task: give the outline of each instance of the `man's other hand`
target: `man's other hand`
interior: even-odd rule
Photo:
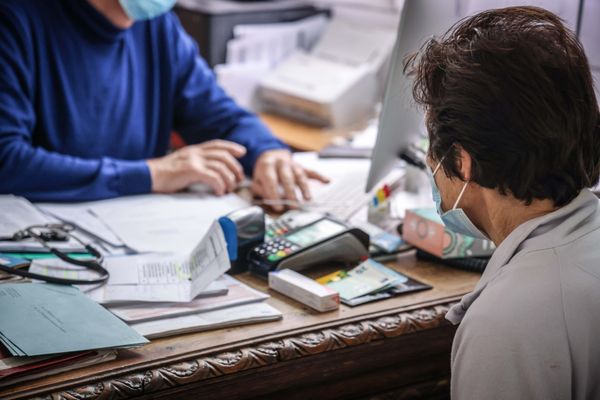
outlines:
[[[192,184],[201,183],[209,185],[217,195],[222,195],[233,191],[244,178],[244,171],[238,160],[247,153],[245,147],[233,142],[221,140],[214,140],[199,144],[187,146],[163,157],[147,160],[151,175],[153,192],[168,193],[176,192],[186,188]]]
[[[259,157],[254,168],[252,186],[253,193],[263,198],[276,211],[280,212],[284,210],[283,203],[293,204],[300,202],[296,193],[296,188],[299,188],[304,200],[311,200],[311,195],[308,184],[308,179],[315,179],[328,184],[328,179],[317,172],[306,168],[293,161],[291,153],[287,150],[271,150],[263,153]],[[282,192],[278,189],[282,187]]]

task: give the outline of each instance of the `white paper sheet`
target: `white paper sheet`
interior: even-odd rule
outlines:
[[[114,273],[114,264],[104,265],[111,274],[108,283],[101,285],[77,285],[77,287],[89,297],[100,304],[110,304],[137,301],[155,297],[157,302],[164,302],[166,298],[183,298],[169,292],[172,290],[179,292],[179,287],[173,284],[161,285],[153,285],[157,288],[164,287],[167,295],[161,298],[162,291],[135,284],[138,272],[136,268],[130,268],[122,274]],[[59,260],[36,260],[30,268],[30,272],[51,276],[72,279],[91,279],[98,276],[93,272],[85,268],[63,263]],[[215,295],[225,295],[229,289],[223,281],[218,280],[211,283],[196,296],[200,298]],[[128,300],[107,300],[110,298],[124,298]],[[106,295],[108,290],[110,294]]]
[[[132,324],[129,325],[139,333],[149,339],[178,334],[194,332],[250,323],[269,321],[280,319],[282,318],[282,313],[268,304],[263,303],[250,304],[216,310],[203,313]]]
[[[260,80],[271,68],[268,63],[246,63],[242,64],[228,64],[218,65],[214,68],[217,79],[221,87],[241,106],[253,110],[257,110],[257,100],[255,94]]]
[[[25,198],[11,195],[0,195],[0,238],[10,238],[18,231],[33,225],[42,225],[59,222],[57,219],[45,214]],[[25,239],[20,241],[16,241],[6,240],[0,241],[0,251],[11,252],[48,252],[43,246],[33,239]],[[83,251],[82,246],[77,242],[73,240],[63,241],[48,242],[49,245],[65,252],[74,252]]]
[[[96,216],[90,211],[93,202],[88,202],[84,203],[69,204],[59,203],[41,203],[35,204],[45,212],[61,220],[72,224],[77,227],[81,228],[110,245],[116,247],[121,246],[124,244],[120,238]]]
[[[110,311],[126,322],[140,322],[145,321],[199,313],[234,306],[266,300],[270,296],[253,289],[247,285],[227,275],[223,275],[217,282],[227,286],[228,291],[226,295],[206,298],[197,298],[190,302],[186,303],[156,303],[123,305],[109,306]]]
[[[213,195],[190,193],[173,195],[145,195],[120,198],[93,203],[90,208],[108,227],[130,247],[139,252],[169,252],[181,254],[189,254],[194,248],[207,231],[214,220],[234,210],[249,206],[248,202],[233,194],[217,197]]]
[[[202,240],[190,255],[184,258],[163,255],[159,256],[155,255],[137,256],[136,265],[136,282],[123,284],[112,284],[106,287],[104,294],[104,302],[142,301],[149,302],[188,302],[192,300],[213,282],[230,268],[225,239],[219,225],[215,222]],[[120,262],[126,263],[131,257],[120,258]],[[111,270],[122,271],[127,271],[127,268],[114,268]],[[123,278],[117,274],[116,279]]]
[[[324,31],[328,23],[328,18],[323,15],[316,15],[298,21],[279,23],[248,25],[237,25],[234,30],[234,38],[227,43],[226,61],[228,65],[250,63],[265,63],[272,67],[284,60],[297,49],[310,50]]]
[[[57,221],[48,217],[41,212],[32,204],[24,198],[11,195],[0,195],[0,237],[10,237],[16,232],[32,225],[41,225]]]

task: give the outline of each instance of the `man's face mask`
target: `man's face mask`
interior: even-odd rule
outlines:
[[[462,209],[457,207],[469,183],[467,180],[460,192],[458,197],[451,209],[445,212],[442,209],[442,198],[434,178],[439,169],[444,158],[443,157],[432,172],[428,167],[427,170],[430,180],[432,189],[432,196],[435,203],[438,214],[447,228],[454,232],[468,236],[481,239],[488,239],[488,237],[475,226]]]
[[[151,19],[167,12],[173,7],[177,0],[118,0],[128,16],[135,21]]]

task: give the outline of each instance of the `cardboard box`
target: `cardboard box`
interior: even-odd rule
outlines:
[[[453,232],[445,228],[441,219],[434,208],[424,208],[418,209],[407,210],[403,225],[403,239],[408,243],[422,250],[441,258],[457,258],[490,256],[495,251],[495,246],[492,241],[474,238]]]

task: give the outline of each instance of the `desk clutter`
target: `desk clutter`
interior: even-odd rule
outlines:
[[[0,285],[0,314],[3,322],[0,327],[0,386],[8,385],[37,377],[44,376],[50,368],[55,373],[116,358],[116,349],[137,347],[149,342],[144,337],[74,287],[69,286],[40,283],[8,283]]]
[[[401,239],[366,222],[356,223],[320,211],[293,210],[273,221],[263,211],[235,194],[217,198],[196,187],[193,192],[170,195],[145,195],[85,203],[70,204],[30,203],[26,199],[10,195],[0,196],[0,315],[0,387],[116,359],[119,349],[142,346],[152,339],[246,324],[280,320],[284,315],[269,303],[270,294],[254,289],[230,274],[248,271],[264,279],[270,275],[270,288],[309,306],[318,312],[336,312],[340,303],[352,306],[427,287],[368,258],[370,254],[393,254],[407,246]],[[325,262],[338,263],[344,269],[320,283],[301,274],[305,268]],[[106,272],[107,281],[91,284],[99,273],[86,265],[93,257]],[[46,279],[29,279],[21,273],[36,274]],[[67,284],[43,283],[53,278]],[[91,254],[91,248],[96,249],[99,255]]]
[[[102,264],[110,276],[104,284],[84,285],[55,285],[36,281],[29,283],[5,273],[0,278],[0,387],[117,358],[117,349],[143,345],[151,339],[172,335],[281,319],[282,313],[264,301],[270,296],[254,289],[225,273],[230,269],[228,245],[218,217],[249,204],[237,196],[218,198],[197,193],[172,196],[144,196],[73,205],[54,204],[34,205],[22,198],[11,196],[0,196],[0,208],[4,211],[0,219],[0,264],[11,272],[24,270],[44,276],[75,280],[91,280],[97,273],[85,267],[66,262],[50,252],[54,249],[80,260],[88,257],[86,246],[90,244],[102,250],[104,258]],[[31,226],[46,226],[70,223],[84,245],[49,230],[43,244],[31,237],[15,240],[14,233]]]

